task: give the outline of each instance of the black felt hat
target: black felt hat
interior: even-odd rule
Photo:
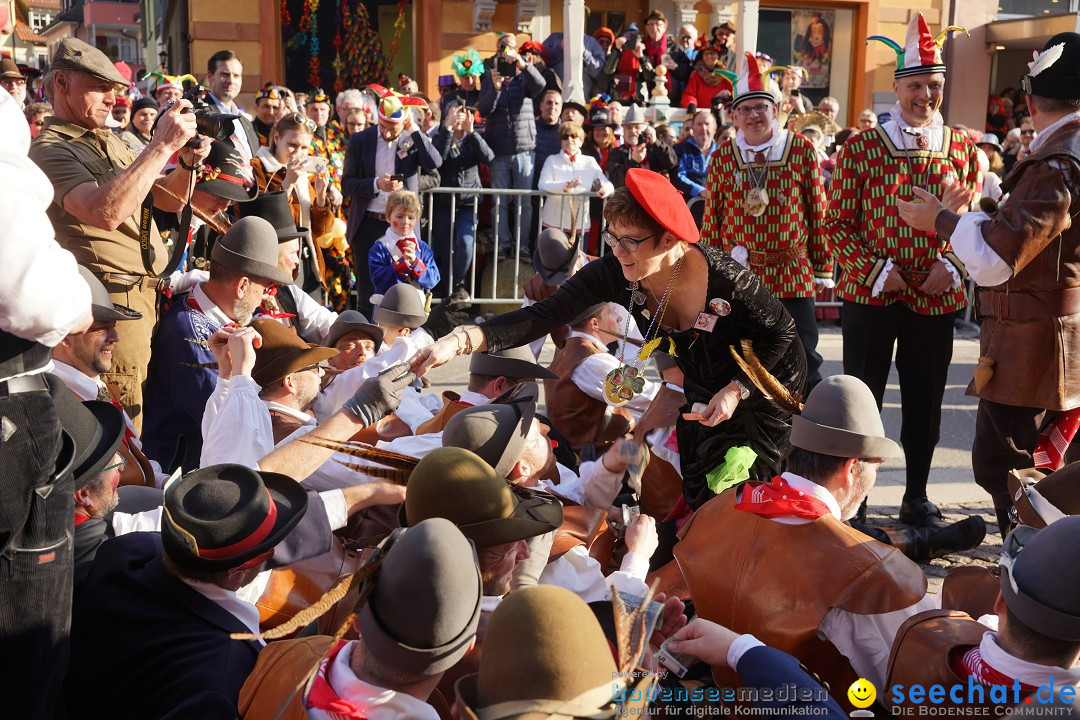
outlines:
[[[223,464],[198,469],[181,478],[166,493],[161,531],[165,552],[176,565],[197,572],[217,572],[235,568],[275,547],[299,522],[307,508],[307,494],[296,481],[282,474],[255,471],[241,465]]]
[[[258,194],[258,187],[248,163],[237,150],[225,142],[213,140],[210,152],[201,165],[196,167],[197,182],[196,189],[220,197],[242,203],[255,199]]]
[[[1073,32],[1064,32],[1056,35],[1047,41],[1042,52],[1029,65],[1029,74],[1021,75],[1021,83],[1026,93],[1049,98],[1080,98],[1080,34]]]
[[[109,463],[119,448],[124,436],[125,422],[122,410],[110,403],[97,400],[82,402],[65,384],[49,382],[50,389],[56,413],[62,428],[74,441],[75,453],[72,468],[74,479],[74,490],[79,490],[96,478]]]
[[[305,227],[298,227],[294,220],[288,198],[283,191],[263,193],[253,200],[237,206],[236,211],[237,217],[257,216],[267,220],[275,228],[280,242],[298,238],[305,236],[310,231]]]

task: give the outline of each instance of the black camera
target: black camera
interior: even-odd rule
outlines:
[[[205,99],[208,90],[199,86],[195,86],[188,90],[182,97],[191,103],[192,107],[182,109],[181,113],[195,113],[196,124],[199,135],[211,138],[211,140],[227,141],[234,132],[234,122],[239,116],[234,114],[220,113]],[[161,110],[151,129],[151,137],[156,127],[157,121],[178,101],[174,101]],[[198,136],[187,142],[186,147],[196,147],[201,143]]]

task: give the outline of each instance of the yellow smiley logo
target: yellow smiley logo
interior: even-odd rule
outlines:
[[[850,686],[847,693],[850,703],[857,708],[867,708],[876,700],[876,690],[873,684],[862,678],[860,678]]]

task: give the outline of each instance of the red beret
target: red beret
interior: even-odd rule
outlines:
[[[670,182],[667,178],[655,172],[641,168],[632,168],[626,172],[625,184],[633,196],[652,218],[667,230],[680,239],[696,244],[700,238],[700,231],[682,195]]]

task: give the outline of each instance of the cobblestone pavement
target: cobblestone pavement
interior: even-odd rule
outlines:
[[[1001,544],[992,505],[986,493],[974,483],[971,470],[970,451],[978,399],[964,395],[978,355],[978,340],[975,332],[965,329],[957,331],[948,383],[943,404],[941,438],[935,456],[929,484],[929,497],[938,504],[947,520],[954,521],[976,514],[982,515],[987,525],[987,538],[980,547],[966,553],[949,555],[924,565],[932,594],[939,592],[942,580],[950,568],[974,563],[988,565],[996,564]],[[903,460],[887,461],[879,470],[877,483],[869,494],[869,522],[881,525],[896,524],[904,486]],[[842,372],[841,357],[842,345],[839,327],[834,323],[822,323],[818,350],[826,360],[821,371],[826,376]],[[463,387],[468,379],[468,358],[457,358],[450,363],[433,371],[429,376],[432,392]],[[898,441],[900,436],[900,402],[898,380],[894,369],[888,384],[882,415],[887,434]],[[541,363],[550,362],[554,347],[548,341],[541,355]]]

